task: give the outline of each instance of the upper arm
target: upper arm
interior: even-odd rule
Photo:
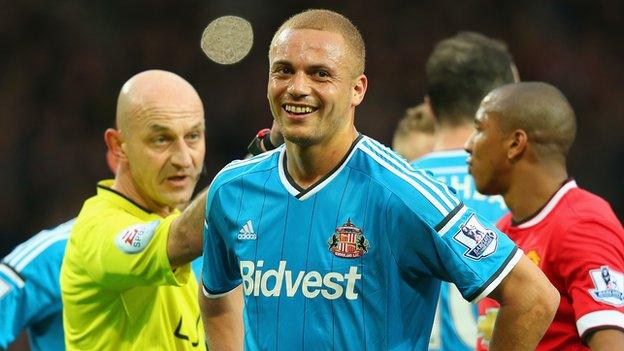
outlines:
[[[550,299],[559,295],[542,271],[531,261],[527,257],[523,255],[519,262],[492,292],[489,296],[504,306],[509,303],[525,304],[529,304],[537,298],[542,296]]]
[[[199,194],[184,211],[172,224],[168,233],[167,246],[167,254],[170,262],[173,267],[177,267],[191,261],[202,254],[202,249],[203,237],[202,233],[204,210],[206,202],[206,190]]]
[[[605,222],[591,221],[583,221],[570,227],[564,240],[556,262],[557,273],[563,278],[566,293],[570,297],[575,316],[577,329],[580,336],[584,338],[594,330],[609,328],[624,329],[624,234],[620,225],[609,225]]]
[[[603,329],[594,332],[588,335],[587,339],[587,344],[592,351],[624,350],[624,330],[620,329]]]
[[[202,285],[205,293],[209,295],[216,296],[229,292],[242,283],[241,274],[238,265],[238,259],[233,251],[226,235],[227,223],[224,222],[223,217],[216,214],[220,212],[220,204],[216,202],[206,209],[206,218],[204,224],[204,258],[202,270]]]
[[[179,268],[174,271],[170,264],[167,254],[167,243],[169,227],[176,216],[173,215],[163,219],[156,219],[150,222],[139,222],[134,216],[115,216],[114,221],[99,221],[91,227],[78,229],[86,231],[72,237],[68,253],[74,263],[78,259],[84,270],[97,282],[108,289],[121,290],[136,286],[161,285],[178,285],[187,281],[190,271],[190,264]],[[83,245],[89,248],[84,250]]]
[[[415,212],[405,215],[389,214],[393,220],[388,222],[395,230],[404,231],[408,228],[413,231],[410,235],[403,235],[401,240],[389,240],[397,257],[399,265],[404,271],[412,271],[455,283],[466,300],[477,301],[494,289],[518,261],[522,255],[513,242],[491,224],[461,203],[454,209],[444,216],[440,216],[431,223]]]
[[[0,263],[0,309],[2,316],[2,322],[0,322],[0,347],[6,347],[14,341],[24,329],[46,317],[52,314],[61,312],[61,304],[58,283],[53,288],[58,292],[55,294],[51,293],[43,280],[47,279],[45,270],[40,270],[39,275],[40,281],[36,281],[38,276],[28,277],[28,278],[14,270],[14,268],[4,263]],[[56,277],[58,278],[58,271],[61,267],[56,267],[57,271]]]

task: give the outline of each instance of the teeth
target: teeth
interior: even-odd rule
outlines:
[[[306,107],[297,106],[289,105],[285,105],[285,107],[284,107],[287,112],[298,114],[310,113],[313,112],[313,108],[311,107],[306,106]]]

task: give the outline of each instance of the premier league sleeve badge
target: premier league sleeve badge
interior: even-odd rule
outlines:
[[[453,239],[463,245],[467,249],[464,253],[464,256],[473,260],[479,260],[490,255],[496,251],[497,245],[497,233],[494,231],[482,225],[474,214],[471,214],[467,221],[460,225],[459,231],[453,236]]]
[[[594,284],[595,289],[589,289],[590,294],[594,300],[617,307],[621,307],[624,306],[624,274],[621,273],[612,269],[608,266],[602,266],[598,269],[590,270],[590,276]]]

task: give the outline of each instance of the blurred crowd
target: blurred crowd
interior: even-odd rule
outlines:
[[[197,88],[205,105],[207,124],[206,184],[217,170],[231,160],[243,156],[245,146],[256,131],[271,124],[266,96],[267,47],[275,27],[291,14],[307,8],[330,8],[345,14],[358,24],[366,41],[369,88],[364,104],[359,108],[356,122],[361,132],[390,144],[394,129],[405,108],[421,102],[425,90],[424,61],[436,41],[462,30],[474,30],[507,42],[516,62],[523,80],[541,80],[559,87],[570,100],[577,114],[579,129],[576,143],[571,152],[569,170],[580,185],[609,200],[621,221],[624,216],[624,44],[621,38],[624,21],[624,2],[614,0],[595,3],[583,1],[472,1],[460,2],[448,0],[411,2],[315,1],[209,1],[60,1],[24,0],[4,5],[0,14],[0,43],[4,53],[0,58],[0,181],[3,185],[0,200],[0,256],[37,231],[75,216],[85,198],[94,194],[97,180],[112,176],[106,167],[103,131],[114,123],[116,97],[120,87],[127,78],[144,69],[159,68],[177,72]],[[249,56],[233,66],[222,66],[209,61],[200,50],[199,42],[203,28],[212,20],[221,15],[238,15],[250,20],[255,31],[254,45]]]

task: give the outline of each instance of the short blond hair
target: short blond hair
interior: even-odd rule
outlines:
[[[270,49],[274,46],[276,38],[286,29],[308,29],[332,32],[342,35],[347,45],[348,50],[355,62],[355,71],[356,75],[360,75],[364,73],[365,65],[365,45],[361,34],[355,25],[349,19],[342,15],[333,11],[322,9],[310,9],[290,17],[280,26],[274,35],[270,45]]]

